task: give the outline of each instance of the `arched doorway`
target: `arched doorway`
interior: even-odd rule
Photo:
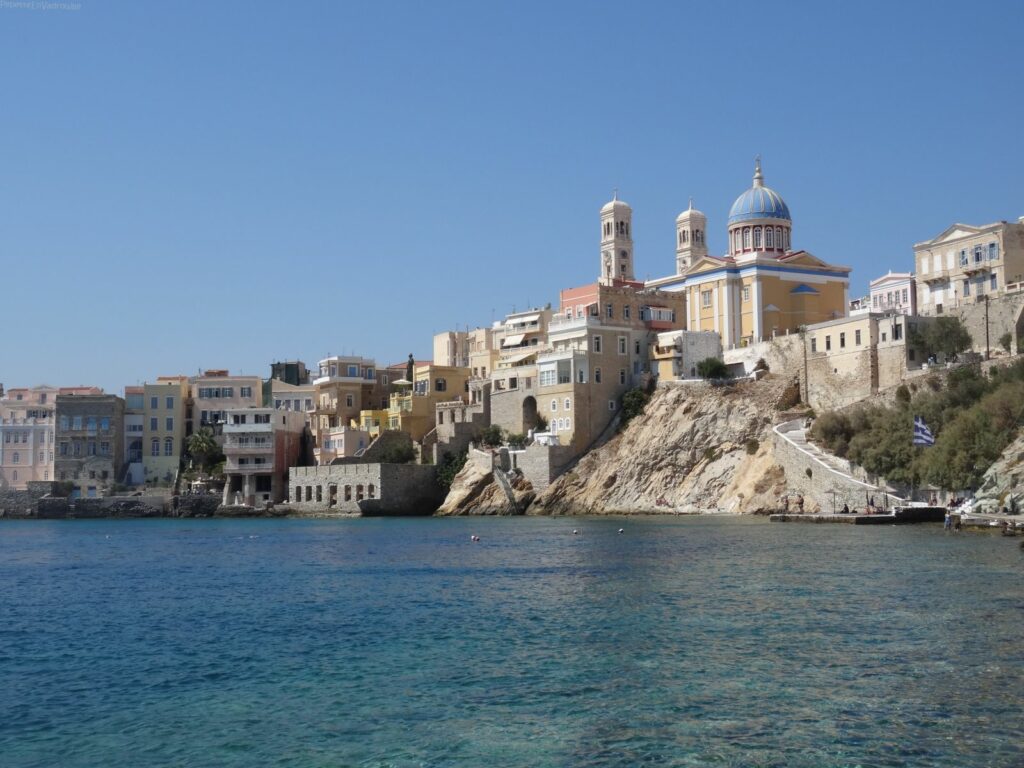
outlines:
[[[523,400],[522,407],[522,434],[526,434],[530,430],[536,428],[538,423],[537,400],[532,396],[528,396]]]

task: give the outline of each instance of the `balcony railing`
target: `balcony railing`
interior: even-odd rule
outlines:
[[[229,459],[225,464],[224,472],[228,473],[239,474],[272,472],[274,469],[274,465],[272,461],[259,464],[248,463],[246,464],[239,464]]]

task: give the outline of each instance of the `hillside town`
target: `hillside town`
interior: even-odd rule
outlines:
[[[433,335],[431,358],[393,361],[353,355],[329,355],[310,366],[299,360],[269,362],[265,375],[211,368],[194,375],[164,373],[115,394],[95,387],[4,382],[0,387],[0,492],[7,499],[35,500],[61,491],[70,500],[139,496],[202,497],[232,509],[281,507],[312,514],[432,513],[445,499],[435,475],[471,450],[487,446],[510,499],[517,476],[541,492],[616,429],[629,391],[704,386],[714,359],[731,379],[757,379],[765,370],[798,386],[800,402],[819,411],[851,405],[960,358],[1012,357],[1019,349],[1024,298],[1024,219],[980,224],[954,223],[912,245],[912,256],[872,280],[866,296],[850,297],[850,268],[802,249],[784,198],[767,184],[758,159],[750,186],[737,197],[726,218],[728,253],[713,255],[706,246],[709,218],[690,203],[675,219],[675,255],[665,254],[665,276],[639,281],[634,272],[633,209],[617,195],[600,209],[595,280],[557,290],[557,301],[510,314],[491,324]],[[970,347],[941,349],[926,342],[928,326],[952,316],[969,332]]]

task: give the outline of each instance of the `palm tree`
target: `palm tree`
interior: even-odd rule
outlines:
[[[223,452],[214,439],[214,432],[210,427],[202,426],[188,438],[187,445],[188,453],[206,473],[212,466],[223,460]]]

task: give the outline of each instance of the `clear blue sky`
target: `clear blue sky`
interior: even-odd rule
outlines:
[[[754,154],[763,155],[766,182],[784,196],[794,217],[794,245],[854,269],[851,296],[886,269],[912,269],[912,242],[932,237],[954,221],[981,223],[1024,216],[1022,3],[370,2],[81,2],[79,10],[0,9],[0,298],[6,323],[0,358],[0,381],[7,385],[95,383],[112,391],[156,376],[216,367],[266,375],[269,362],[354,351],[387,362],[430,355],[430,334],[557,299],[558,289],[592,281],[598,274],[598,211],[615,186],[633,207],[638,276],[668,275],[674,264],[674,218],[691,196],[708,216],[710,250],[724,251],[727,208],[750,183]]]

